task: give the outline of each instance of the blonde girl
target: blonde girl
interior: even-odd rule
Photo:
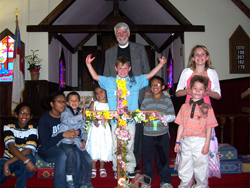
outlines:
[[[205,46],[201,45],[197,45],[192,48],[189,58],[189,62],[187,67],[182,72],[178,83],[175,95],[178,97],[186,96],[186,100],[185,103],[188,103],[192,97],[191,95],[190,82],[191,78],[195,75],[201,75],[207,77],[209,80],[208,88],[205,93],[203,98],[205,102],[211,105],[210,97],[219,100],[221,97],[221,93],[219,79],[217,72],[213,69],[211,60],[209,52]],[[219,178],[221,177],[220,170],[220,163],[218,153],[218,142],[216,137],[214,127],[212,130],[212,135],[210,145],[210,155],[209,174],[209,178],[214,176]],[[178,160],[178,153],[177,155],[177,162]]]

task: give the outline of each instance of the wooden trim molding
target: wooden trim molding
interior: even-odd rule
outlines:
[[[230,0],[246,15],[250,20],[250,9],[240,0]]]

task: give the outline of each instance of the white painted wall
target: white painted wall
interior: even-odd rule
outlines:
[[[184,47],[184,53],[185,67],[187,64],[189,55],[192,47],[198,44],[205,45],[208,49],[210,53],[212,64],[218,73],[220,80],[225,80],[229,79],[249,76],[249,74],[230,74],[229,49],[229,39],[239,25],[241,25],[248,35],[250,36],[250,20],[232,1],[224,0],[169,0],[193,25],[205,25],[205,32],[186,32],[184,38],[185,42]]]
[[[21,35],[21,39],[25,44],[25,55],[31,54],[31,50],[38,50],[39,57],[43,59],[42,62],[42,68],[40,71],[40,80],[49,80],[49,57],[48,34],[43,32],[41,33],[30,32],[26,32],[26,25],[38,25],[62,0],[1,0],[0,3],[0,7],[6,7],[2,9],[0,13],[0,33],[7,28],[14,34],[16,26],[15,23],[16,18],[14,12],[17,7],[20,11],[18,14],[19,26]],[[26,67],[27,67],[27,63],[25,63],[25,80],[30,80],[30,74]]]

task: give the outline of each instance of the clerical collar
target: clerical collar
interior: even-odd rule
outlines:
[[[194,102],[192,98],[191,97],[189,104],[192,105],[193,104],[190,116],[191,119],[192,117],[193,119],[194,115],[196,104],[199,106],[203,104],[204,102],[203,98],[195,102]]]
[[[124,49],[124,48],[128,47],[129,43],[129,40],[126,45],[122,46],[119,44],[118,44],[120,48]]]

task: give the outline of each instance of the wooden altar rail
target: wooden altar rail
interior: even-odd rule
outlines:
[[[218,121],[220,128],[221,134],[221,138],[220,142],[223,143],[224,141],[223,136],[224,138],[224,130],[226,122],[227,117],[228,118],[230,122],[229,121],[230,136],[231,140],[230,138],[230,143],[233,147],[234,145],[234,132],[235,126],[234,119],[239,117],[240,118],[248,118],[248,123],[250,126],[250,115],[248,114],[217,114],[216,117],[218,120]],[[250,138],[249,140],[249,152],[250,150]],[[250,136],[250,127],[249,129],[249,138]]]

